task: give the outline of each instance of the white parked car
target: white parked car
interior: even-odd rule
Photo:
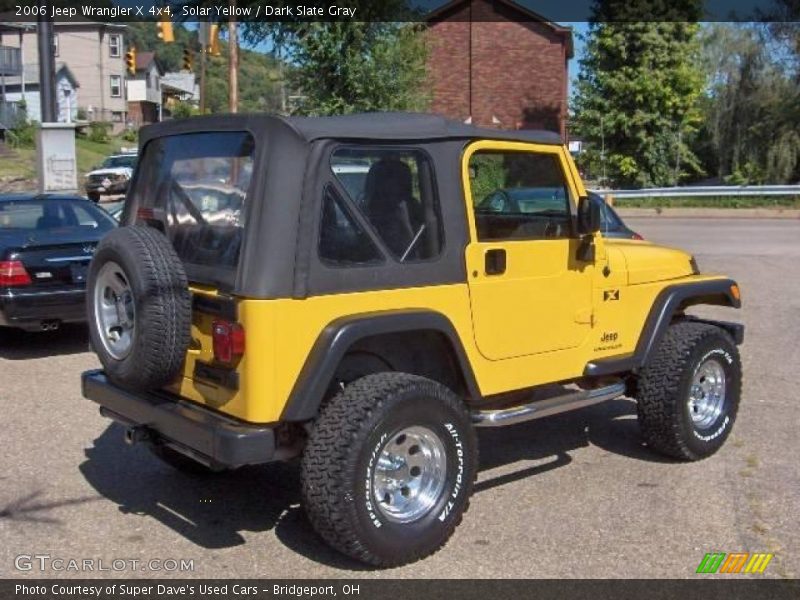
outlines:
[[[125,194],[136,166],[137,154],[119,154],[107,157],[101,165],[87,174],[85,184],[86,194],[89,199],[98,203],[103,196],[121,196]]]

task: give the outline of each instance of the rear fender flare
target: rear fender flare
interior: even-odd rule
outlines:
[[[408,310],[380,311],[348,316],[334,320],[323,329],[312,348],[289,396],[288,401],[281,416],[281,421],[299,422],[314,419],[338,366],[350,348],[359,340],[377,335],[413,331],[434,331],[445,336],[454,351],[469,397],[479,399],[481,395],[471,367],[458,334],[451,321],[443,314],[434,310]]]

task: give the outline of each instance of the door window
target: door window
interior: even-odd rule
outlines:
[[[558,157],[552,154],[514,151],[491,150],[475,152],[470,158],[469,165],[472,198],[478,241],[521,240],[542,240],[568,238],[571,234],[571,222],[569,190]]]

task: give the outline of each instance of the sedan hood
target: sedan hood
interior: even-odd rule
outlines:
[[[691,255],[681,250],[660,246],[646,242],[614,239],[605,241],[608,245],[620,250],[625,260],[627,267],[629,285],[640,284],[684,277],[694,273]]]
[[[87,173],[87,177],[90,176],[101,176],[120,175],[125,175],[130,176],[132,173],[132,169],[128,167],[117,167],[115,168],[106,168],[94,170]]]

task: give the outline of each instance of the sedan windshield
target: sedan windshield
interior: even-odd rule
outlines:
[[[0,231],[40,231],[72,233],[91,230],[109,231],[115,227],[115,223],[111,217],[87,201],[80,199],[33,198],[27,199],[0,201]]]
[[[135,168],[137,160],[137,156],[133,155],[127,156],[112,156],[105,159],[102,164],[102,168]]]

